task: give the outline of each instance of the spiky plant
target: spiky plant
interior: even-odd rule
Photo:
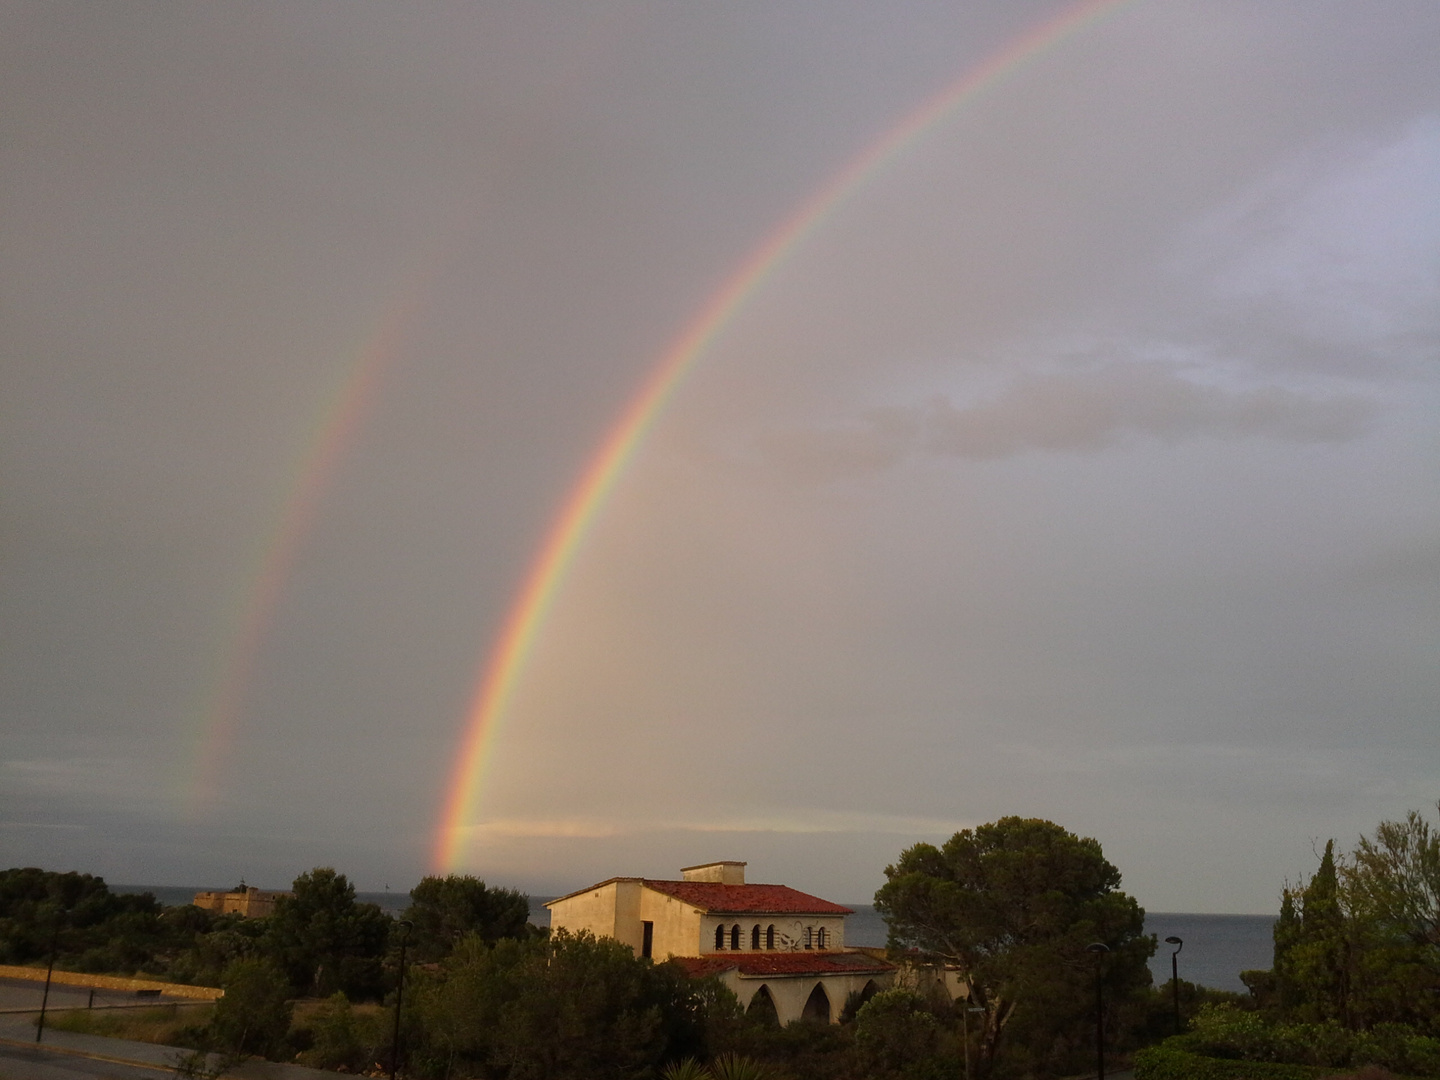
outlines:
[[[714,1080],[772,1080],[774,1074],[768,1066],[747,1056],[732,1053],[723,1055],[715,1059],[710,1066],[710,1073]]]
[[[693,1058],[687,1057],[670,1064],[662,1071],[662,1080],[712,1080],[711,1074],[700,1062]]]

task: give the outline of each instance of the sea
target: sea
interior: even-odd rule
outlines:
[[[1156,935],[1160,943],[1149,965],[1157,986],[1171,978],[1171,954],[1174,947],[1163,943],[1166,936],[1180,937],[1183,943],[1178,958],[1180,978],[1210,988],[1240,992],[1247,990],[1239,977],[1240,971],[1272,967],[1274,915],[1166,913],[1149,912],[1145,918],[1145,932]],[[886,945],[886,924],[871,904],[849,904],[855,913],[847,918],[846,941],[849,945],[878,947]],[[150,892],[165,905],[189,904],[197,891],[228,886],[192,887],[135,885],[115,885],[110,888],[117,893]],[[373,903],[396,917],[409,905],[408,891],[357,892],[358,901]],[[544,904],[553,897],[531,896],[530,900],[531,922],[542,927],[550,924]]]

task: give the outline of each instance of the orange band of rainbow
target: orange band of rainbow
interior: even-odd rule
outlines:
[[[585,468],[550,529],[484,665],[467,717],[459,756],[447,789],[433,849],[433,863],[441,872],[456,869],[465,853],[492,737],[506,711],[530,651],[578,549],[610,491],[688,369],[706,351],[738,311],[791,252],[837,208],[923,133],[1071,35],[1137,0],[1083,0],[1016,39],[917,108],[843,168],[772,233],[702,308],[685,332],[667,350]]]

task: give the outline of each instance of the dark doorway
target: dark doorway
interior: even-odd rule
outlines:
[[[654,926],[653,921],[642,921],[642,943],[641,956],[645,958],[651,958],[653,947],[653,936]]]
[[[829,998],[821,984],[817,983],[806,1002],[801,1016],[802,1020],[823,1022],[828,1024],[831,1019],[831,1010]]]
[[[752,999],[746,1010],[746,1017],[768,1027],[779,1027],[778,1013],[768,988],[762,985]]]

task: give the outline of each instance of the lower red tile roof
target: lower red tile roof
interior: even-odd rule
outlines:
[[[784,953],[716,954],[699,957],[673,957],[669,962],[679,965],[692,977],[698,978],[736,969],[743,976],[756,977],[779,976],[815,976],[890,972],[894,965],[862,953],[848,952],[782,952]]]

